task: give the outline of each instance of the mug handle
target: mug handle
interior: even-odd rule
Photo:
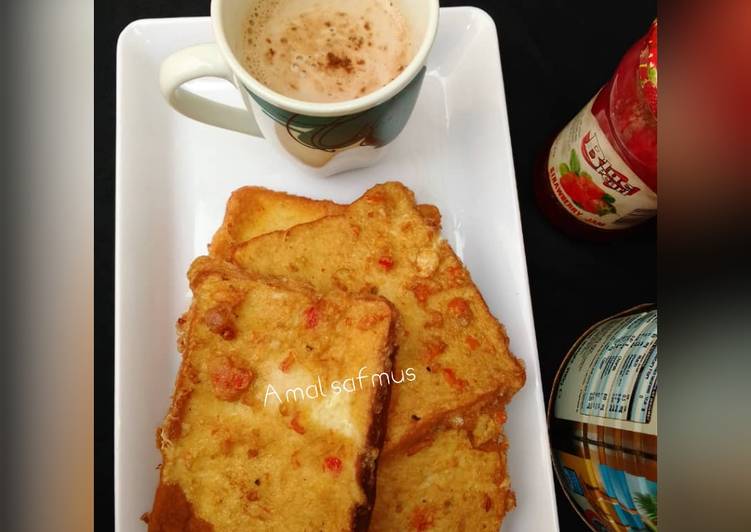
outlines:
[[[216,43],[207,43],[186,48],[172,54],[162,63],[160,71],[160,87],[162,93],[172,107],[183,115],[207,124],[259,137],[263,137],[252,111],[219,103],[193,93],[183,88],[183,84],[191,80],[203,77],[216,77],[223,78],[233,83],[233,76]]]

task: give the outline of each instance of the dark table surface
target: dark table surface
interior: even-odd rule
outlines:
[[[543,383],[547,399],[551,383],[563,355],[578,335],[592,323],[636,304],[656,301],[656,232],[654,223],[625,239],[610,244],[594,244],[569,240],[548,224],[534,205],[531,184],[533,161],[551,135],[555,134],[606,82],[627,47],[644,33],[656,13],[656,2],[602,2],[595,0],[511,0],[477,1],[441,1],[441,6],[474,5],[485,9],[494,19],[498,29],[502,62]],[[95,4],[95,77],[96,111],[95,172],[96,370],[95,436],[96,482],[96,523],[102,531],[113,528],[113,376],[114,248],[115,50],[118,34],[130,22],[140,18],[202,16],[209,14],[209,0],[132,0],[107,3],[101,0]],[[556,485],[561,531],[587,530]]]

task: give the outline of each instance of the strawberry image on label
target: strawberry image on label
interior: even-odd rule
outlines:
[[[601,189],[587,172],[581,170],[581,166],[576,152],[572,148],[568,164],[562,162],[558,167],[561,175],[560,181],[561,186],[566,193],[578,207],[590,213],[600,216],[617,213],[613,204],[615,199]]]

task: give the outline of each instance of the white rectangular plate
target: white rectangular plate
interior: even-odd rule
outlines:
[[[175,343],[175,321],[191,302],[186,273],[193,258],[206,252],[206,245],[221,222],[226,202],[232,190],[249,184],[348,203],[378,182],[400,180],[414,191],[419,202],[437,204],[443,215],[443,234],[464,261],[494,314],[506,325],[513,352],[526,363],[527,382],[508,410],[509,467],[518,505],[505,521],[504,531],[554,531],[558,529],[541,384],[495,23],[485,12],[472,8],[441,9],[440,27],[419,99],[410,122],[379,165],[329,178],[315,178],[271,151],[264,141],[198,123],[175,113],[162,98],[158,84],[159,65],[170,53],[187,46],[213,40],[209,18],[145,20],[132,23],[121,34],[117,54],[116,347],[115,426],[116,524],[118,532],[145,531],[139,517],[150,508],[158,477],[160,457],[155,446],[155,429],[165,415],[179,361]],[[226,81],[207,79],[193,83],[192,90],[237,105],[240,98]]]

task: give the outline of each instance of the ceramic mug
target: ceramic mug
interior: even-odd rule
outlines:
[[[395,139],[405,126],[414,107],[426,69],[425,64],[437,31],[439,11],[439,0],[393,0],[407,21],[413,44],[413,58],[403,71],[389,83],[375,91],[354,99],[330,103],[313,103],[294,99],[273,91],[252,77],[240,61],[245,23],[254,4],[265,0],[212,0],[211,17],[216,42],[189,47],[172,54],[161,64],[160,81],[161,91],[172,107],[184,115],[204,123],[264,138],[280,150],[316,173],[326,175],[371,165],[382,156],[385,146]],[[246,109],[229,106],[195,94],[182,87],[186,82],[203,77],[220,77],[232,82],[241,93]]]

